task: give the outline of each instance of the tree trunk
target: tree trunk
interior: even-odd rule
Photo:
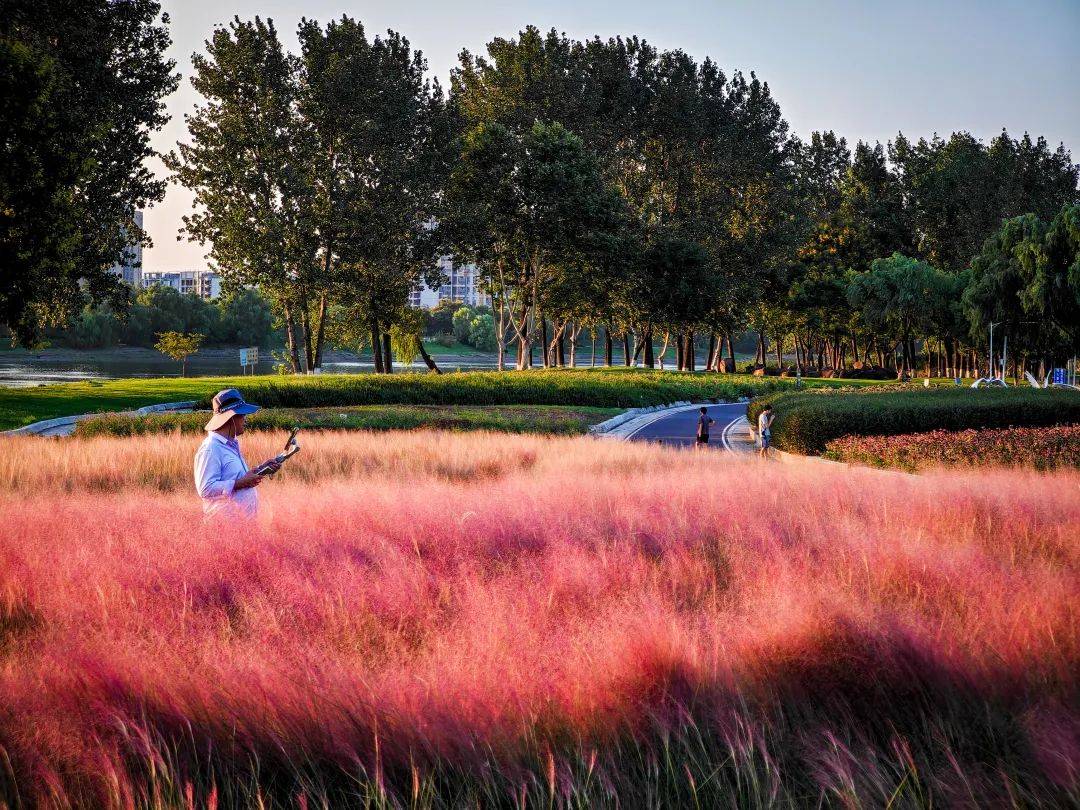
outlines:
[[[565,338],[566,324],[557,332],[556,355],[556,364],[560,367],[565,367],[566,363],[565,350]]]
[[[783,345],[784,339],[782,335],[777,335],[775,339],[775,345],[774,347],[777,364],[778,374],[783,370]]]
[[[684,350],[684,337],[682,333],[678,333],[676,336],[676,340],[675,345],[677,370],[681,372],[685,369]]]
[[[690,329],[686,335],[686,348],[684,351],[684,356],[686,363],[687,370],[693,373],[696,369],[695,360],[694,332]]]
[[[314,365],[314,337],[307,303],[306,301],[301,304],[301,321],[304,334],[304,347],[305,373],[311,373]]]
[[[629,367],[631,363],[631,351],[630,336],[629,329],[623,333],[624,361],[624,366]]]
[[[496,323],[497,335],[497,370],[501,372],[505,367],[505,349],[506,351],[505,332],[505,303],[504,298],[500,295],[494,295],[492,302],[497,308],[498,318]]]
[[[383,346],[383,360],[384,372],[388,374],[393,372],[391,337],[388,331],[382,334]]]
[[[437,374],[441,374],[441,371],[433,359],[426,350],[421,339],[419,346],[419,351],[424,362],[431,371]]]
[[[548,323],[546,317],[541,317],[541,344],[543,347],[543,366],[545,369],[550,367],[551,353],[551,349],[548,342]]]
[[[286,341],[287,351],[293,373],[298,374],[300,370],[300,365],[298,349],[295,333],[295,323],[290,309],[287,305],[283,305],[283,310],[285,325]]]
[[[661,370],[665,370],[666,354],[670,341],[670,330],[665,330],[662,346],[658,357],[659,365]]]
[[[736,362],[734,344],[733,336],[730,331],[726,333],[728,352],[728,357],[732,370],[736,371]]]
[[[757,352],[755,358],[755,364],[764,367],[766,360],[766,348],[764,335],[762,331],[757,331]]]
[[[716,354],[717,344],[716,333],[711,330],[709,337],[709,343],[705,370],[709,372],[713,371],[715,354]]]
[[[328,303],[326,294],[324,293],[320,297],[317,329],[315,339],[314,363],[312,368],[320,368],[322,364],[322,356],[325,333],[325,322]]]
[[[655,368],[655,362],[653,342],[653,333],[652,326],[648,325],[645,330],[644,362],[645,366],[651,369]]]
[[[604,349],[604,365],[610,368],[613,364],[613,342],[610,327],[604,327],[604,338],[605,342]]]
[[[383,373],[382,346],[381,338],[377,322],[373,319],[370,325],[372,350],[375,372],[380,374]]]

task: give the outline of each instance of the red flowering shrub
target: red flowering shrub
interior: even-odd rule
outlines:
[[[988,465],[1019,466],[1047,469],[1066,467],[1080,467],[1080,425],[1043,427],[1018,427],[992,430],[936,431],[888,436],[847,436],[828,442],[824,456],[831,459],[914,471],[933,466],[984,466]]]

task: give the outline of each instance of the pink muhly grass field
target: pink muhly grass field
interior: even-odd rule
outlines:
[[[259,489],[265,512],[257,523],[204,523],[188,477],[195,438],[0,441],[0,800],[78,807],[528,805],[714,806],[1059,805],[1080,800],[1080,633],[1080,474],[984,470],[918,476],[768,463],[593,440],[421,433],[309,435],[293,468]],[[256,434],[243,440],[250,461],[270,455],[278,439]]]

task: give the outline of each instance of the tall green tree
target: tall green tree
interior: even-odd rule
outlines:
[[[986,145],[967,132],[958,132],[947,140],[937,137],[912,143],[901,134],[890,144],[890,158],[897,167],[914,226],[917,251],[933,265],[952,272],[962,271],[1005,219],[1032,213],[1047,221],[1065,204],[1078,201],[1077,182],[1079,169],[1062,145],[1052,153],[1043,137],[1034,141],[1027,135],[1017,142],[1005,132]]]
[[[80,281],[93,301],[107,300],[122,308],[127,296],[109,268],[125,257],[131,243],[148,244],[147,235],[135,225],[134,212],[162,198],[165,185],[147,169],[147,159],[154,155],[149,136],[167,122],[163,99],[178,85],[173,62],[164,57],[170,43],[167,17],[153,0],[66,2],[62,0],[0,0],[0,189],[0,322],[10,328],[17,343],[33,344],[44,326],[61,324],[80,310],[85,300]]]
[[[311,346],[309,306],[325,291],[327,281],[317,274],[319,235],[312,225],[315,193],[310,174],[311,142],[299,121],[297,106],[299,64],[284,51],[272,21],[234,19],[228,26],[216,29],[203,54],[194,54],[192,84],[204,100],[188,118],[188,140],[166,159],[177,181],[194,192],[193,212],[184,217],[183,233],[210,247],[208,258],[231,286],[259,285],[282,315],[290,364],[294,373],[310,368],[311,356],[301,359],[301,346]],[[301,322],[309,327],[301,333]]]
[[[949,310],[940,308],[934,303],[954,301],[959,293],[953,276],[921,261],[896,253],[887,258],[876,259],[867,271],[853,274],[847,289],[848,302],[870,329],[881,331],[897,339],[902,358],[898,373],[902,376],[913,374],[915,361],[914,338],[941,333]]]
[[[514,337],[518,344],[517,367],[531,366],[533,348],[539,338],[546,349],[542,334],[545,316],[562,314],[557,308],[545,314],[544,305],[554,306],[555,296],[550,295],[549,285],[569,272],[592,272],[608,257],[621,223],[619,202],[603,179],[597,160],[585,149],[580,139],[561,125],[537,122],[525,135],[517,135],[500,124],[480,125],[466,134],[446,192],[444,221],[440,225],[458,256],[476,262],[499,281],[496,294],[505,297]]]
[[[318,276],[330,285],[330,291],[370,327],[373,344],[382,346],[383,371],[391,368],[387,331],[404,309],[410,290],[423,281],[433,281],[436,241],[429,226],[446,165],[448,135],[441,89],[425,80],[426,63],[421,53],[412,50],[407,39],[392,31],[369,39],[361,23],[345,16],[324,26],[307,19],[300,24],[301,63],[299,101],[300,124],[311,145],[311,179],[316,199],[308,226],[320,237]],[[313,353],[315,365],[319,364],[328,291],[324,290],[319,301]]]

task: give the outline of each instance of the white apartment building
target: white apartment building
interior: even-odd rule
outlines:
[[[474,264],[456,265],[451,256],[444,256],[439,259],[438,266],[443,278],[443,284],[433,289],[424,283],[410,294],[410,306],[431,308],[443,301],[459,301],[469,306],[490,305],[490,296],[483,294],[479,289],[480,273]]]
[[[142,244],[129,244],[122,261],[110,268],[110,272],[121,277],[126,283],[137,288],[142,286],[141,282]],[[137,225],[141,230],[143,226],[143,211],[135,211],[134,218]]]
[[[221,278],[215,271],[205,270],[189,270],[156,272],[144,271],[141,275],[141,288],[147,288],[156,284],[174,288],[182,294],[195,294],[202,298],[210,300],[218,298],[221,294]]]

